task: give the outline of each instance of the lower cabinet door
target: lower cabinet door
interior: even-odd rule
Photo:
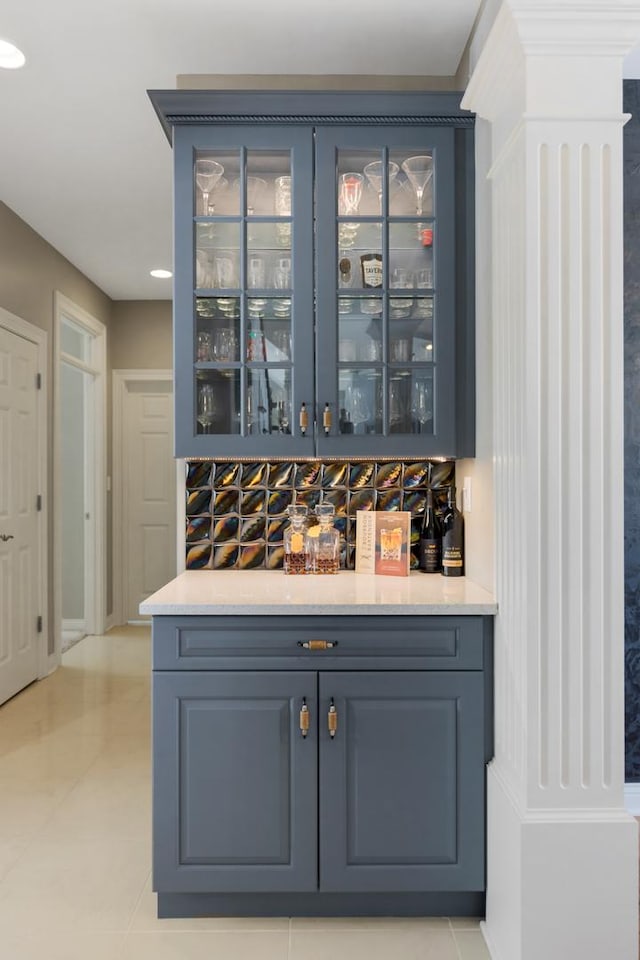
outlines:
[[[320,889],[327,891],[468,891],[485,889],[484,731],[483,680],[482,672],[343,673],[320,674]]]
[[[175,892],[315,891],[317,887],[317,675],[308,673],[170,672],[154,674],[154,826],[154,890]],[[303,738],[299,714],[305,700],[310,714],[309,729]]]

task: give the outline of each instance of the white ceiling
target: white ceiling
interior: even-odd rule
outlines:
[[[1,0],[0,36],[20,46],[28,60],[23,70],[0,70],[0,198],[113,299],[163,299],[171,297],[171,280],[152,280],[149,269],[171,266],[171,150],[147,96],[147,89],[174,88],[178,74],[327,74],[454,75],[481,0],[407,0],[323,0],[315,5],[304,0],[241,0],[224,4],[211,0]]]
[[[27,55],[27,66],[17,71],[0,70],[0,198],[113,299],[169,299],[172,281],[151,279],[150,268],[171,265],[171,150],[147,96],[147,89],[174,88],[178,74],[358,74],[451,76],[455,73],[481,0],[403,0],[395,5],[385,0],[327,0],[313,5],[305,0],[240,0],[225,4],[207,0],[4,0],[0,5],[0,36],[17,44]],[[628,57],[626,75],[640,78],[640,47]]]

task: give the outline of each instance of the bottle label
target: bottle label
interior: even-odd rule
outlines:
[[[422,539],[420,542],[420,568],[426,572],[437,573],[440,571],[440,541],[435,539],[433,540]]]
[[[443,567],[456,568],[461,568],[463,564],[462,552],[459,547],[452,546],[444,548],[442,563]]]
[[[382,257],[376,253],[371,255],[363,255],[361,258],[363,285],[365,287],[372,288],[381,287],[383,279],[382,270]]]

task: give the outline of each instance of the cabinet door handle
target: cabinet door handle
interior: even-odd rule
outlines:
[[[301,436],[305,437],[307,432],[309,423],[309,418],[306,403],[302,401],[299,413],[299,424],[300,432]]]
[[[310,712],[307,704],[306,697],[303,697],[299,717],[299,725],[302,737],[306,738],[308,734],[310,725]]]
[[[338,720],[337,710],[333,696],[331,699],[327,717],[328,729],[329,735],[331,739],[335,738],[337,730]]]
[[[332,414],[329,403],[325,403],[323,414],[323,427],[325,436],[329,436],[331,431],[332,423]]]
[[[297,646],[313,651],[331,649],[338,646],[338,641],[331,641],[316,639],[306,641],[298,641]]]

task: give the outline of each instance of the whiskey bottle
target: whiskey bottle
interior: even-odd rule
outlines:
[[[442,529],[440,521],[435,512],[433,502],[433,491],[428,488],[426,496],[426,503],[420,539],[420,556],[419,567],[422,572],[436,574],[441,572],[442,566],[441,559],[442,537]]]
[[[450,577],[464,576],[464,519],[456,505],[456,492],[455,485],[451,485],[448,489],[448,497],[442,523],[442,575]]]

